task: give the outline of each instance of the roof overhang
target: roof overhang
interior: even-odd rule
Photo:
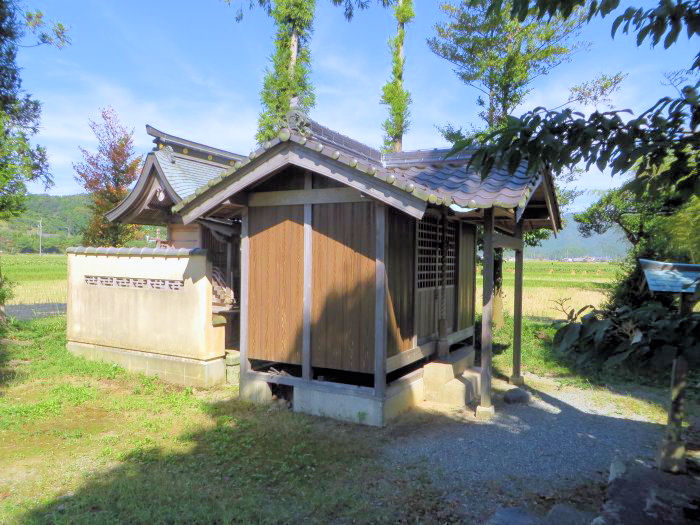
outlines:
[[[209,185],[197,191],[193,197],[175,206],[173,210],[181,215],[183,223],[187,224],[206,216],[224,202],[257,183],[277,173],[288,166],[295,166],[337,181],[345,185],[359,190],[362,194],[384,203],[418,219],[422,218],[427,206],[427,202],[377,177],[376,169],[371,166],[358,163],[338,152],[319,143],[308,145],[304,141],[284,140],[277,139],[251,155],[248,162],[211,181]]]
[[[164,197],[174,204],[178,203],[181,199],[170,185],[155,155],[151,151],[148,155],[135,185],[125,199],[104,215],[110,222],[131,223],[138,223],[138,217],[148,208],[150,203],[154,201],[159,190],[163,192]]]

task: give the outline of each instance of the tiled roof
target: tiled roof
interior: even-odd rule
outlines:
[[[196,189],[205,185],[211,180],[217,177],[227,170],[226,166],[174,153],[168,147],[153,152],[167,180],[180,199],[185,199],[194,193]]]
[[[310,120],[311,136],[306,137],[293,130],[283,129],[277,138],[265,143],[259,149],[206,183],[173,207],[173,212],[178,212],[199,196],[218,184],[225,178],[242,176],[239,172],[254,159],[281,142],[291,141],[374,177],[432,204],[449,206],[454,203],[462,207],[479,208],[499,207],[512,208],[525,205],[539,182],[539,178],[528,175],[524,164],[512,175],[504,170],[493,170],[483,181],[478,173],[467,169],[470,157],[468,152],[448,157],[449,149],[423,150],[384,154]]]
[[[126,256],[141,256],[164,257],[181,257],[195,255],[201,255],[207,253],[205,249],[197,248],[188,249],[184,248],[149,248],[145,247],[141,248],[135,247],[126,248],[108,247],[88,247],[78,246],[76,247],[70,247],[66,249],[66,253],[70,254],[85,255],[103,255]]]
[[[639,261],[645,275],[650,291],[655,292],[690,293],[694,293],[700,282],[700,264],[674,263],[654,261],[640,258]]]

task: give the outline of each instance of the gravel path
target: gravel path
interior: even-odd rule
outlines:
[[[36,318],[62,314],[66,312],[66,303],[42,303],[40,304],[24,304],[6,305],[5,309],[7,317],[12,317],[18,320],[30,320]]]
[[[393,468],[402,468],[419,463],[424,466],[432,480],[470,521],[484,521],[500,506],[530,505],[538,500],[556,501],[557,494],[567,493],[566,499],[576,499],[576,493],[595,492],[607,477],[609,465],[616,456],[624,460],[652,461],[663,432],[663,425],[646,421],[638,414],[626,414],[613,417],[602,412],[595,390],[581,390],[568,387],[561,391],[546,387],[547,391],[531,389],[534,395],[527,405],[505,405],[500,394],[495,399],[497,416],[490,422],[477,421],[469,411],[444,412],[428,405],[399,424],[392,438],[392,444],[386,447],[385,455]],[[508,388],[506,383],[496,382],[495,387]]]

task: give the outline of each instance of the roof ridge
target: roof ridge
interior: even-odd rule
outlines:
[[[230,151],[217,148],[163,132],[147,124],[146,129],[147,134],[155,138],[153,141],[157,147],[161,145],[175,145],[194,150],[207,155],[222,157],[224,160],[223,165],[232,160],[234,161],[243,159],[244,155],[238,154]]]

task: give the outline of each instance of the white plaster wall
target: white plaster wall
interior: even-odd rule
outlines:
[[[201,254],[180,257],[68,254],[68,266],[67,337],[69,341],[203,360],[224,356],[224,327],[212,327],[212,290],[207,275],[207,257]],[[168,290],[125,288],[85,284],[85,275],[184,280],[184,287],[180,290]]]

